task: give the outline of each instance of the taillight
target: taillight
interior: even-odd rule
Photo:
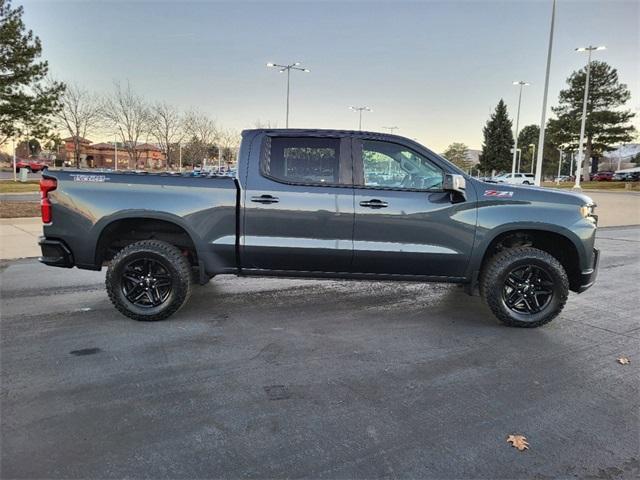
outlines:
[[[42,178],[40,181],[41,205],[41,216],[43,223],[47,224],[52,222],[52,205],[48,197],[48,193],[56,189],[57,187],[57,180],[52,178]]]

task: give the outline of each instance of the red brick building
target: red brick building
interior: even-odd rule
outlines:
[[[100,143],[94,144],[88,139],[81,138],[79,143],[81,167],[85,168],[134,169],[152,170],[157,169],[164,169],[166,166],[166,158],[164,154],[157,146],[147,143],[137,145],[136,149],[139,153],[138,163],[134,166],[134,162],[130,157],[123,143],[119,143],[117,147],[117,168],[115,164],[116,146],[112,143]],[[73,137],[63,139],[64,144],[61,149],[66,163],[73,166],[75,160],[75,146]]]

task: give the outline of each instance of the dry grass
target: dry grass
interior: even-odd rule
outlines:
[[[24,183],[18,182],[14,182],[10,180],[0,181],[0,193],[24,193],[35,192],[39,191],[39,181],[28,181]]]
[[[39,202],[14,202],[0,201],[0,218],[8,218],[31,217],[36,217],[40,216],[40,207]]]

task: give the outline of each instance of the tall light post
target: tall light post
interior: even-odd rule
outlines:
[[[368,112],[372,112],[371,108],[367,106],[355,107],[357,106],[351,106],[348,108],[359,113],[359,129],[361,132],[362,128],[362,112],[364,111]]]
[[[296,62],[292,64],[284,65],[277,64],[270,62],[265,65],[271,68],[280,68],[280,73],[287,72],[287,79],[286,102],[286,128],[290,127],[289,126],[289,116],[290,94],[290,76],[291,70],[296,70],[308,73],[310,70],[306,68],[300,66],[300,62]]]
[[[519,87],[518,107],[517,112],[515,134],[515,143],[513,151],[512,170],[512,178],[514,178],[516,170],[516,161],[518,146],[519,121],[521,102],[522,94],[522,90],[524,86],[531,85],[527,82],[523,81],[514,81],[512,85],[518,85]]]
[[[531,160],[531,168],[530,173],[533,173],[534,169],[534,163],[536,149],[536,145],[533,143],[529,144],[529,147],[533,147],[533,150]]]
[[[571,176],[573,172],[574,158],[575,152],[572,151],[571,154],[570,158],[570,162],[569,177]]]
[[[552,12],[550,26],[550,31],[547,56],[545,80],[543,95],[542,110],[538,143],[538,149],[536,167],[536,172],[534,182],[536,186],[541,186],[542,169],[542,165],[544,149],[544,142],[546,122],[546,115],[548,92],[553,40],[555,17],[556,0],[553,0],[552,7]]]
[[[400,127],[394,126],[386,126],[381,128],[388,130],[390,134],[393,134],[394,130],[396,130]]]
[[[573,188],[577,189],[581,189],[580,182],[581,170],[583,166],[584,158],[584,139],[586,120],[590,73],[591,57],[593,51],[607,49],[603,46],[593,46],[575,48],[575,51],[580,52],[588,52],[588,58],[584,92],[580,136],[578,152],[578,157],[576,163],[576,177],[575,184]]]

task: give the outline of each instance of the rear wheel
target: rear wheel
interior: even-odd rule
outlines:
[[[188,260],[174,245],[158,240],[144,240],[129,245],[116,254],[107,270],[106,285],[110,300],[119,311],[130,318],[141,321],[155,321],[162,320],[172,315],[186,302],[191,292],[191,268]]]
[[[541,250],[531,247],[518,247],[505,250],[497,254],[488,261],[483,271],[480,286],[482,295],[495,316],[506,325],[520,327],[537,327],[552,321],[562,310],[568,297],[569,283],[565,270],[555,257]]]

